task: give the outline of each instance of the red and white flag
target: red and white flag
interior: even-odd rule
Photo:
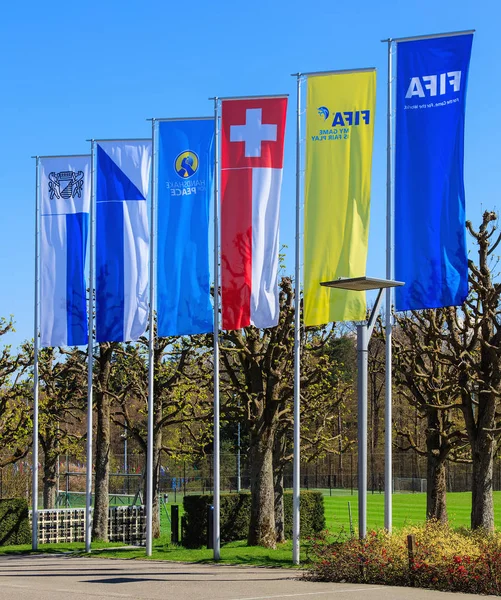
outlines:
[[[222,329],[237,329],[252,325],[261,328],[276,326],[279,319],[278,273],[279,233],[279,209],[282,178],[287,97],[262,97],[264,98],[222,100],[221,218],[222,324]]]

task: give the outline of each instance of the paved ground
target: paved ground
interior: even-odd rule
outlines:
[[[281,599],[308,600],[426,600],[467,600],[480,598],[473,595],[453,594],[415,589],[362,585],[307,582],[298,580],[298,573],[290,570],[253,567],[234,567],[223,565],[204,565],[151,561],[76,558],[67,556],[42,555],[38,556],[0,556],[0,600],[92,600],[118,598],[145,600],[277,600]]]

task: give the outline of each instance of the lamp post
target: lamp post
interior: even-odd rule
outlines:
[[[368,383],[368,347],[375,323],[381,304],[383,289],[400,286],[405,283],[392,280],[358,277],[356,278],[340,278],[333,281],[321,282],[321,286],[356,291],[379,290],[375,305],[370,313],[367,321],[357,326],[358,411],[358,511],[359,535],[361,539],[366,537],[367,527],[367,411]],[[385,490],[385,493],[391,493],[391,490]],[[386,367],[391,369],[391,364]]]

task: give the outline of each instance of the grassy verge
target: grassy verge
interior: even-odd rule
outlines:
[[[169,544],[165,536],[154,542],[151,557],[146,557],[144,548],[125,547],[119,544],[93,543],[91,554],[87,554],[83,543],[40,545],[38,552],[33,552],[30,545],[0,547],[0,555],[15,554],[23,555],[45,553],[54,554],[71,553],[77,556],[85,556],[128,559],[145,559],[182,562],[213,563],[213,551],[203,548],[194,550]],[[248,547],[245,541],[238,541],[223,545],[221,552],[221,564],[231,564],[276,567],[293,567],[291,558],[292,554],[292,545],[290,541],[280,545],[276,550],[272,550],[260,547]]]
[[[66,553],[85,554],[85,544],[82,542],[76,542],[72,543],[44,544],[39,545],[39,549],[36,551],[32,551],[31,544],[8,546],[0,546],[0,555],[11,554],[37,554],[41,553],[58,554]],[[123,543],[93,542],[92,548],[97,550],[123,547]]]
[[[245,541],[237,541],[222,545],[220,563],[231,564],[276,567],[292,567],[292,545],[290,541],[280,545],[276,550],[272,550],[260,547],[249,547]],[[204,548],[198,549],[187,549],[170,545],[161,539],[153,544],[151,559],[182,562],[207,563],[213,563],[213,550]],[[134,558],[145,559],[145,548],[129,549],[115,549],[98,550],[99,556],[114,558]]]

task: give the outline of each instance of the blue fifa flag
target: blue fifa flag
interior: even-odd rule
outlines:
[[[98,342],[116,342],[135,341],[145,333],[148,319],[148,296],[149,234],[147,212],[147,197],[150,177],[152,145],[150,140],[120,140],[96,143],[96,338]]]
[[[86,303],[85,261],[88,235],[91,180],[91,156],[81,156],[39,158],[40,177],[40,346],[46,347],[83,345],[88,343],[88,327]]]
[[[158,244],[157,299],[158,336],[162,337],[205,333],[213,331],[213,315],[211,303],[209,266],[209,215],[214,164],[214,119],[197,119],[191,120],[160,121],[158,140]]]
[[[468,295],[468,271],[465,218],[465,195],[463,174],[465,106],[469,65],[473,34],[398,42],[397,47],[396,154],[395,159],[395,279],[405,282],[405,286],[396,288],[396,310],[403,311],[461,305]]]

